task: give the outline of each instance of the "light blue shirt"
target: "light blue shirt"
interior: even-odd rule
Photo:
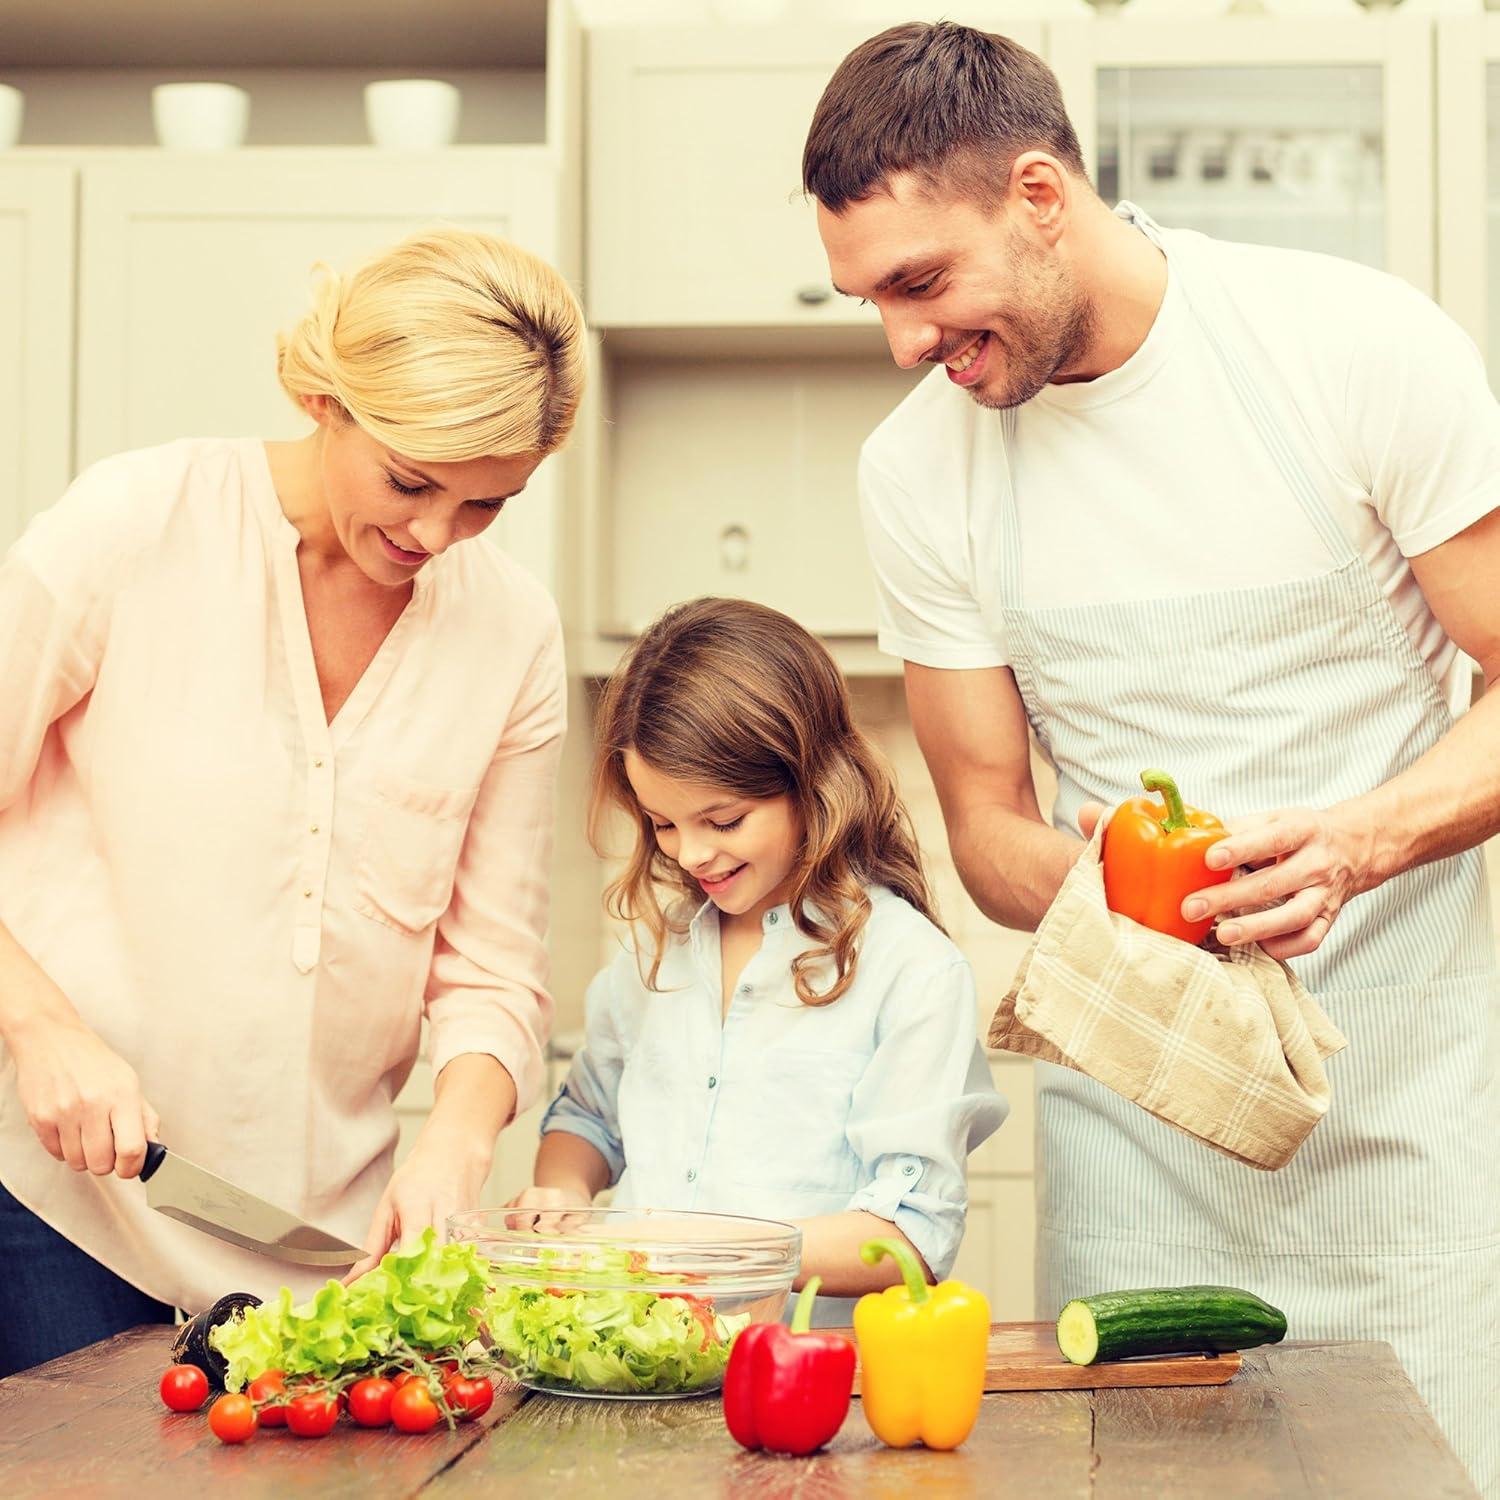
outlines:
[[[874,886],[854,983],[835,1003],[806,1006],[794,994],[791,960],[816,943],[798,931],[785,904],[764,914],[762,943],[742,974],[723,1019],[718,912],[705,902],[684,934],[669,937],[655,992],[645,988],[633,950],[624,952],[594,979],[586,996],[586,1041],[540,1129],[569,1131],[591,1142],[609,1163],[615,1204],[744,1214],[785,1220],[862,1209],[896,1224],[940,1279],[950,1271],[962,1238],[967,1205],[965,1158],[1000,1126],[1007,1112],[976,1038],[976,992],[971,968],[955,945],[908,903],[884,888]]]

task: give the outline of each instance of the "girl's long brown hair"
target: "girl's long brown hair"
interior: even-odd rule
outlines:
[[[847,689],[837,665],[819,641],[785,614],[748,601],[707,597],[671,609],[642,635],[608,681],[597,709],[590,837],[602,855],[603,828],[613,809],[622,810],[635,827],[634,847],[624,871],[606,890],[606,907],[615,918],[644,926],[653,941],[647,984],[655,988],[668,932],[684,931],[688,913],[702,901],[701,887],[657,845],[653,821],[640,809],[625,772],[624,755],[630,749],[661,774],[759,799],[789,795],[805,830],[789,904],[796,926],[819,944],[792,962],[796,995],[806,1005],[828,1004],[843,995],[855,978],[859,939],[871,910],[866,884],[886,885],[932,921],[937,922],[912,825],[886,762],[853,723]],[[831,959],[834,981],[821,991],[813,989],[814,971]],[[663,907],[661,890],[678,898]]]

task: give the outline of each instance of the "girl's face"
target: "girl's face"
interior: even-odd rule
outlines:
[[[408,583],[427,562],[455,543],[478,535],[490,525],[506,501],[519,494],[542,459],[540,455],[495,457],[456,462],[412,461],[383,446],[325,398],[314,398],[328,404],[314,415],[322,430],[322,488],[334,532],[347,555],[372,582],[393,586]]]
[[[685,870],[723,914],[758,919],[763,913],[788,899],[803,843],[803,826],[790,796],[755,799],[722,787],[681,781],[656,770],[632,750],[625,751],[624,768],[639,805],[654,823],[658,847]]]

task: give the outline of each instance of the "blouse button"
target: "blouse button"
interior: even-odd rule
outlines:
[[[310,833],[315,836],[319,831],[319,826],[315,824],[310,826]]]
[[[717,1077],[711,1075],[708,1080],[708,1089],[715,1089],[717,1082]]]
[[[915,1165],[908,1163],[903,1168],[903,1173],[908,1176],[911,1176],[915,1174],[917,1169]]]
[[[776,925],[780,917],[777,911],[771,911],[768,916],[768,920],[771,925]]]
[[[305,899],[309,899],[312,897],[313,893],[311,889],[305,889],[302,894]]]
[[[321,758],[314,761],[314,768],[321,769],[324,763]]]
[[[695,1169],[689,1168],[686,1174],[687,1181],[692,1182],[696,1180],[697,1174]]]

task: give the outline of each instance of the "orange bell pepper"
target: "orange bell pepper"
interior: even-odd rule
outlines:
[[[1208,848],[1228,834],[1221,821],[1213,815],[1184,805],[1175,781],[1162,770],[1146,770],[1140,779],[1147,793],[1160,792],[1165,806],[1150,795],[1129,799],[1116,809],[1104,832],[1102,859],[1106,898],[1109,908],[1157,931],[1199,945],[1211,929],[1213,918],[1190,923],[1181,914],[1182,903],[1191,893],[1229,880],[1233,869],[1210,870],[1203,861]]]

